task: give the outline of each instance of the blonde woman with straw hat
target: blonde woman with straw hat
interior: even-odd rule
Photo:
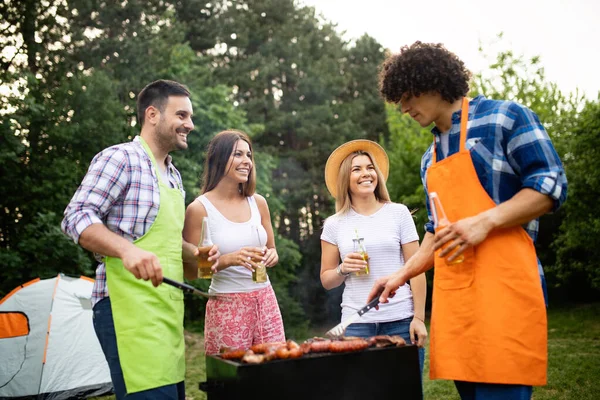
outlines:
[[[336,201],[336,213],[325,220],[321,240],[322,250],[320,278],[325,289],[329,290],[345,284],[341,306],[342,310],[342,320],[352,315],[365,305],[369,292],[377,279],[397,271],[419,248],[419,239],[411,213],[405,205],[391,202],[385,182],[389,171],[389,162],[385,150],[375,142],[361,139],[348,142],[340,146],[330,155],[325,168],[325,179],[328,190]],[[425,275],[420,275],[410,280],[410,285],[401,286],[389,303],[379,305],[379,309],[364,314],[358,322],[348,326],[345,336],[371,337],[377,335],[401,335],[406,341],[419,346],[421,370],[423,365],[424,353],[423,347],[427,336],[424,320],[426,289]]]

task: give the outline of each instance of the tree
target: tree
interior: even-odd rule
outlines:
[[[387,182],[388,189],[392,201],[403,203],[412,211],[420,238],[424,236],[424,225],[427,221],[427,213],[425,205],[425,196],[420,174],[421,160],[422,156],[431,144],[433,139],[431,132],[428,128],[423,128],[408,115],[403,115],[394,105],[387,105],[388,121],[390,132],[390,139],[381,143],[387,150],[390,163],[390,175]]]
[[[227,100],[225,86],[205,87],[210,74],[208,68],[182,40],[183,34],[166,29],[159,29],[144,21],[157,20],[158,26],[170,24],[167,7],[161,2],[125,2],[116,7],[76,0],[68,4],[58,1],[43,2],[28,0],[23,2],[10,2],[0,8],[3,19],[11,24],[2,26],[1,42],[11,47],[15,57],[9,57],[9,52],[2,52],[2,83],[11,90],[6,96],[1,98],[3,118],[0,130],[3,145],[0,151],[0,186],[9,193],[0,197],[0,205],[5,212],[0,214],[0,257],[7,262],[3,267],[0,294],[29,279],[59,272],[92,275],[92,258],[64,235],[57,235],[63,211],[88,167],[90,161],[97,152],[110,145],[130,140],[135,133],[135,94],[145,84],[157,78],[190,79],[197,98],[213,100],[210,104],[203,103],[197,108],[206,128],[224,127],[245,122],[244,116]],[[122,41],[127,51],[121,57],[117,52]],[[52,234],[52,245],[44,238]],[[155,4],[156,15],[149,14]],[[198,184],[196,179],[188,193]],[[138,34],[145,39],[136,42]],[[197,150],[192,156],[203,153]],[[40,229],[36,234],[32,227]]]
[[[375,83],[377,66],[383,58],[382,48],[371,38],[365,36],[352,45],[344,42],[333,25],[316,16],[313,8],[299,6],[292,0],[253,0],[249,1],[234,1],[219,11],[220,31],[218,35],[215,58],[215,75],[219,81],[234,89],[233,98],[246,113],[249,123],[264,125],[264,130],[255,137],[256,149],[275,155],[278,162],[272,173],[273,196],[287,206],[274,215],[274,222],[279,234],[297,245],[303,257],[302,266],[297,273],[299,278],[294,295],[301,300],[305,310],[316,325],[331,314],[323,314],[321,304],[331,296],[323,290],[319,279],[320,259],[320,232],[323,219],[333,212],[333,202],[323,184],[323,169],[328,156],[335,147],[349,139],[387,135],[383,102],[378,97]],[[339,300],[334,298],[336,312],[330,315],[339,314]]]
[[[500,51],[485,73],[475,74],[474,79],[474,87],[471,95],[484,94],[487,98],[513,100],[526,106],[536,113],[549,134],[560,157],[564,161],[568,149],[574,122],[583,100],[582,95],[578,92],[567,94],[562,93],[555,83],[547,81],[540,57],[534,57],[528,60],[516,55],[511,51]],[[545,215],[540,218],[540,229],[536,244],[536,249],[539,257],[546,270],[553,271],[556,260],[556,254],[551,245],[556,238],[560,226],[564,221],[564,208],[557,212]],[[548,284],[551,288],[559,283],[556,279],[556,275],[551,273],[547,277]],[[572,200],[570,195],[567,200],[567,204]]]
[[[600,249],[597,244],[600,233],[600,176],[597,172],[600,168],[600,103],[596,102],[588,102],[575,120],[573,129],[569,137],[568,150],[564,157],[569,184],[568,199],[564,208],[564,218],[560,227],[560,232],[552,247],[556,252],[557,262],[549,271],[555,279],[554,284],[567,288],[567,295],[572,299],[590,299],[600,291]]]
[[[2,82],[13,89],[2,101],[4,118],[0,126],[0,136],[7,145],[0,148],[0,183],[3,188],[15,188],[0,203],[6,212],[0,215],[0,261],[3,265],[0,295],[26,280],[59,272],[93,275],[93,258],[59,231],[62,213],[95,154],[110,145],[131,140],[137,132],[135,96],[147,83],[159,78],[179,80],[190,88],[195,115],[196,130],[190,137],[188,151],[174,154],[174,161],[182,174],[189,204],[198,194],[206,144],[219,131],[231,127],[244,130],[256,137],[265,129],[261,124],[247,122],[245,111],[233,104],[230,88],[217,82],[212,70],[213,55],[202,53],[214,47],[217,39],[218,15],[227,9],[227,3],[202,3],[195,0],[162,1],[156,0],[114,3],[74,0],[70,2],[25,0],[0,6],[0,12],[8,24],[0,24],[2,44],[14,48],[14,58],[7,52],[2,52]],[[273,283],[281,301],[284,318],[301,330],[307,325],[300,306],[289,294],[289,287],[296,278],[293,272],[300,259],[298,248],[293,242],[277,236],[280,259],[289,269],[273,270]],[[275,159],[258,151],[257,158],[265,164],[259,176],[259,189],[277,205],[276,210],[284,209],[275,197],[270,185]],[[186,313],[187,322],[194,321],[204,313],[204,304],[190,296]],[[207,282],[193,281],[194,285],[206,289]],[[189,13],[190,8],[198,9],[200,13]]]
[[[8,194],[1,196],[0,205],[5,212],[0,215],[0,259],[7,261],[2,270],[4,278],[0,284],[0,293],[4,293],[27,280],[49,271],[82,274],[91,274],[91,262],[83,256],[83,251],[62,235],[57,234],[61,213],[72,194],[63,190],[71,185],[85,168],[80,162],[82,156],[89,155],[90,143],[107,141],[124,132],[116,121],[122,115],[122,107],[111,101],[112,84],[105,74],[86,75],[71,66],[68,56],[69,43],[63,39],[69,35],[68,10],[62,1],[43,2],[28,0],[22,2],[10,2],[0,7],[3,22],[0,41],[10,49],[2,53],[1,80],[10,93],[1,98],[3,119],[0,133],[6,146],[2,148],[0,158],[0,185]],[[101,136],[89,135],[105,129],[106,134]]]

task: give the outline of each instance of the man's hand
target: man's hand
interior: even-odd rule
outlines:
[[[493,228],[492,224],[481,214],[463,219],[451,224],[446,228],[436,233],[434,237],[434,252],[441,248],[447,243],[450,244],[440,252],[440,257],[443,258],[452,253],[448,260],[450,262],[454,260],[468,248],[475,246],[484,241]]]
[[[548,196],[529,188],[522,189],[510,199],[475,216],[463,219],[452,224],[434,235],[434,250],[442,248],[446,243],[451,242],[439,255],[443,257],[458,249],[447,261],[452,261],[469,247],[477,245],[487,238],[492,230],[512,227],[524,224],[548,212],[552,209],[554,202],[552,198]]]
[[[122,261],[125,268],[129,271],[138,279],[142,279],[146,281],[151,280],[152,284],[156,287],[162,283],[163,277],[162,267],[161,266],[158,258],[155,254],[139,248],[133,245],[121,258]]]
[[[378,296],[380,299],[380,303],[388,303],[388,299],[394,296],[398,288],[406,283],[407,280],[402,273],[402,270],[395,273],[378,279],[375,283],[370,292],[367,300],[367,304]]]

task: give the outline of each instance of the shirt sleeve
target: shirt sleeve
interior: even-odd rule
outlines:
[[[419,238],[415,223],[412,215],[407,207],[403,204],[399,204],[398,211],[400,231],[400,241],[401,245],[419,240]]]
[[[425,231],[433,234],[435,233],[433,220],[430,208],[428,192],[426,179],[427,175],[427,170],[431,164],[432,150],[432,144],[424,154],[422,158],[421,165],[421,178],[423,186],[425,197],[425,203],[428,219],[424,226]]]
[[[539,120],[536,114],[526,107],[513,103],[512,110],[516,115],[514,126],[509,131],[505,132],[507,159],[513,169],[518,173],[521,178],[523,188],[529,188],[551,197],[554,201],[553,211],[557,210],[566,200],[567,192],[567,181],[565,172],[562,164],[548,134]]]
[[[126,152],[117,148],[109,148],[98,154],[92,161],[89,168],[80,185],[64,212],[64,216],[61,226],[63,232],[73,239],[78,244],[81,233],[92,224],[99,223],[104,223],[105,218],[112,206],[120,200],[124,191],[128,187],[130,174],[127,173],[129,162]]]
[[[337,220],[334,215],[327,218],[324,222],[323,230],[320,239],[336,246],[338,246],[338,237],[337,233],[338,229],[338,225]]]

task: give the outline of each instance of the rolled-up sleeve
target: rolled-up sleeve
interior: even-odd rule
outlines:
[[[80,185],[64,212],[64,216],[61,226],[62,231],[77,243],[83,231],[91,225],[98,223],[104,223],[106,216],[112,207],[121,197],[128,184],[128,175],[127,170],[128,158],[126,153],[116,148],[108,148],[94,157],[87,172]]]
[[[563,165],[548,134],[539,120],[536,114],[527,108],[516,105],[513,110],[515,114],[515,122],[507,140],[507,157],[508,161],[521,178],[522,188],[530,188],[548,196],[554,200],[553,211],[557,210],[565,201],[567,196],[567,179]]]

